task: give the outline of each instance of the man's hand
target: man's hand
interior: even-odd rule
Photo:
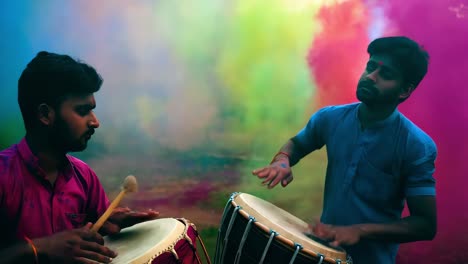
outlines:
[[[360,227],[356,225],[344,226],[336,226],[332,225],[324,224],[320,222],[316,222],[315,226],[312,226],[312,230],[313,234],[319,238],[330,242],[329,244],[334,247],[338,247],[344,245],[350,246],[355,244],[359,242],[362,235],[362,231]]]
[[[110,234],[114,234],[119,233],[121,229],[143,222],[151,220],[157,219],[159,215],[159,212],[154,211],[150,209],[146,211],[133,211],[128,208],[116,208],[108,219],[101,228],[99,232],[104,235]]]
[[[332,242],[329,244],[333,246],[344,245],[354,245],[364,238],[369,239],[385,241],[395,243],[403,243],[424,240],[432,240],[436,233],[437,227],[436,201],[434,196],[412,196],[407,198],[408,207],[410,212],[410,216],[404,218],[390,223],[364,223],[347,226],[336,226],[324,224],[317,221],[315,225],[311,227],[312,234],[321,239]]]
[[[51,263],[71,263],[92,264],[96,262],[103,263],[110,263],[117,254],[103,245],[104,243],[102,236],[97,233],[90,230],[91,225],[93,224],[89,223],[85,226],[80,228],[57,233],[51,236],[32,240],[40,255],[44,255],[49,259]]]
[[[293,175],[287,159],[280,159],[275,161],[268,166],[258,169],[252,171],[252,174],[257,176],[258,178],[263,179],[262,184],[267,186],[270,189],[276,186],[280,182],[283,187],[286,187],[293,179]]]

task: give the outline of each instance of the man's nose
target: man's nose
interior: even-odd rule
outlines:
[[[89,124],[90,127],[94,128],[98,128],[100,124],[98,119],[95,113],[91,113],[91,118]]]
[[[366,77],[366,78],[375,82],[377,81],[377,77],[379,70],[380,69],[378,69],[374,70],[374,71],[367,74]]]

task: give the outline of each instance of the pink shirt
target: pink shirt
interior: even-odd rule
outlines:
[[[7,245],[16,239],[20,239],[25,235],[31,238],[36,238],[50,235],[54,233],[83,226],[87,222],[95,222],[100,215],[108,208],[109,201],[102,187],[98,178],[92,169],[82,161],[67,154],[68,163],[58,174],[54,187],[45,179],[45,175],[38,165],[38,159],[31,151],[24,137],[18,144],[13,145],[9,148],[0,152],[0,233],[0,247]]]

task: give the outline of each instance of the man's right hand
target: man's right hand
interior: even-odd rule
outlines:
[[[110,263],[117,254],[108,248],[104,246],[104,242],[103,237],[96,232],[90,230],[92,224],[88,223],[87,225],[81,228],[60,232],[48,237],[32,240],[40,255],[44,255],[53,263],[69,263],[94,264],[96,261],[100,263]]]
[[[283,187],[285,187],[293,180],[293,176],[291,168],[287,159],[278,159],[272,163],[268,166],[254,170],[253,169],[252,174],[257,176],[258,178],[263,179],[262,184],[267,186],[270,189],[276,186],[280,182]]]

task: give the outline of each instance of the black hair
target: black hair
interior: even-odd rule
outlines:
[[[368,47],[367,50],[370,56],[377,55],[388,55],[394,60],[403,74],[404,81],[409,84],[412,84],[415,89],[424,77],[428,70],[429,56],[426,50],[416,42],[404,36],[393,36],[391,37],[385,37],[376,39],[371,42]]]
[[[57,109],[63,100],[69,96],[90,94],[98,91],[103,83],[103,79],[101,77],[93,67],[83,62],[74,59],[67,55],[64,55],[41,51],[28,64],[20,76],[18,83],[18,101],[26,129],[27,130],[35,124],[38,106],[44,103]]]

